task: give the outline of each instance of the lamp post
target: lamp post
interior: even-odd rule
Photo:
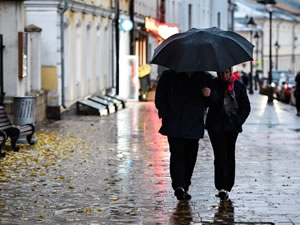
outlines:
[[[280,46],[277,40],[274,45],[276,48],[276,54],[275,59],[276,57],[276,62],[275,67],[277,71],[278,69],[278,53]]]
[[[230,23],[229,30],[234,31],[234,13],[236,6],[236,4],[235,4],[234,0],[228,0],[228,7],[230,15]]]
[[[247,25],[250,29],[250,42],[252,43],[253,30],[256,26],[256,22],[255,24],[253,17],[250,17],[248,21],[247,20]],[[249,79],[250,81],[249,94],[253,94],[253,61],[250,61],[250,68]]]
[[[264,4],[269,13],[270,32],[269,33],[269,67],[268,86],[268,104],[273,104],[273,96],[272,77],[272,14],[274,10],[276,3],[276,1],[274,0],[259,0],[256,2]]]
[[[256,62],[256,66],[255,81],[255,90],[257,90],[258,74],[258,65],[259,67],[258,60],[259,47],[259,43],[258,41],[260,36],[259,36],[258,32],[255,32],[254,38],[256,43],[255,48],[256,56],[255,60]]]

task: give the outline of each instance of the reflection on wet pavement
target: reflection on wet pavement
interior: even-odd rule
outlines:
[[[127,108],[105,117],[89,116],[74,116],[62,121],[52,121],[39,129],[39,141],[42,145],[23,147],[19,153],[10,152],[6,158],[0,160],[0,224],[73,224],[199,224],[228,223],[245,224],[251,222],[273,222],[277,224],[300,224],[300,151],[300,133],[295,131],[300,128],[300,119],[284,106],[274,102],[274,107],[266,106],[264,97],[251,96],[252,110],[250,117],[244,127],[244,132],[238,137],[236,158],[237,169],[235,186],[230,194],[231,201],[220,203],[215,194],[213,171],[213,156],[211,146],[207,135],[201,140],[197,163],[190,190],[192,201],[179,203],[173,195],[169,174],[169,155],[167,139],[158,133],[160,123],[153,102],[143,103],[129,103]]]
[[[220,201],[218,208],[218,211],[215,213],[214,218],[214,222],[219,223],[233,223],[234,221],[234,207],[231,200],[230,199],[227,201]]]
[[[180,225],[178,224],[190,225],[193,220],[191,207],[189,201],[179,201],[177,204],[176,208],[170,218],[169,223],[171,225]]]

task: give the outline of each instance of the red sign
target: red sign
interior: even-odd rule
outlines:
[[[166,39],[170,36],[174,34],[179,33],[179,28],[175,25],[168,24],[157,21],[151,17],[146,17],[145,20],[145,27],[148,33],[149,32],[150,32],[157,36],[158,36],[162,39]]]

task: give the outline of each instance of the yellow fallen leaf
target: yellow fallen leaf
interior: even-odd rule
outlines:
[[[110,199],[110,200],[115,201],[117,201],[119,199],[115,197],[111,198]]]
[[[92,209],[91,211],[91,208],[88,208],[86,209],[87,213],[91,213]]]

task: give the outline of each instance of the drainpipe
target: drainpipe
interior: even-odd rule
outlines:
[[[129,10],[130,20],[132,21],[133,25],[133,27],[131,31],[130,32],[130,55],[134,55],[135,42],[134,37],[135,31],[134,26],[135,28],[134,23],[134,0],[130,0]]]
[[[65,102],[64,85],[65,71],[64,48],[64,14],[68,9],[68,5],[69,1],[68,0],[64,0],[64,6],[60,13],[61,21],[60,25],[61,31],[61,85],[62,103],[62,107],[66,109]]]
[[[119,0],[115,0],[115,19],[114,17],[115,23],[115,38],[116,46],[115,44],[116,56],[116,95],[119,95],[119,75],[120,77],[119,70]]]

